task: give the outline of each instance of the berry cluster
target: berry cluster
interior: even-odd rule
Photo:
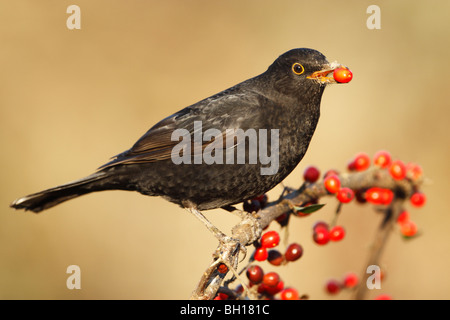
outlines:
[[[271,249],[279,245],[280,237],[277,231],[266,231],[261,237],[260,243],[256,245],[255,251],[253,255],[253,259],[260,262],[267,260],[271,264],[277,266],[298,260],[303,254],[303,249],[301,245],[296,243],[292,243],[287,246],[286,250],[282,253],[277,249]]]
[[[252,290],[261,298],[271,299],[292,300],[304,299],[304,296],[300,296],[298,292],[295,288],[289,287],[285,288],[284,283],[277,272],[264,272],[261,266],[256,264],[252,264],[246,267],[246,275],[249,281],[248,286]],[[290,243],[282,253],[278,248],[280,241],[280,236],[277,231],[271,230],[263,233],[259,241],[255,245],[255,249],[251,257],[250,261],[267,262],[274,266],[278,266],[298,260],[303,254],[303,247],[297,243]],[[268,201],[268,197],[264,194],[255,198],[245,201],[242,208],[248,213],[256,212],[265,207]],[[232,292],[235,299],[244,292],[242,285],[238,285]],[[222,300],[231,298],[228,294],[221,292],[214,298],[217,300]],[[223,263],[218,266],[218,272],[228,271]],[[288,216],[285,215],[276,220],[283,226],[283,220]]]
[[[249,281],[247,285],[261,299],[270,299],[293,300],[305,299],[305,296],[300,296],[297,290],[292,287],[285,287],[284,282],[278,273],[273,271],[265,273],[262,267],[256,264],[250,264],[246,269],[246,275]],[[278,232],[274,231],[269,231],[264,233],[253,255],[253,260],[262,261],[266,260],[273,265],[277,266],[292,261],[298,260],[303,255],[303,249],[299,244],[293,243],[288,246],[283,255],[277,250],[273,249],[268,250],[268,248],[272,248],[278,245],[280,238]],[[244,291],[242,285],[238,285],[235,289],[231,291],[234,298],[238,298]],[[230,295],[223,293],[219,293],[214,300],[222,300],[231,299]],[[221,272],[223,264],[218,265],[218,271]]]
[[[392,178],[397,181],[406,179],[417,186],[423,177],[423,171],[420,165],[413,163],[405,163],[400,160],[393,160],[389,152],[382,150],[374,154],[373,162],[374,166],[387,170]],[[393,200],[395,196],[393,190],[377,187],[373,187],[366,190],[358,190],[357,192],[362,193],[363,197],[356,197],[360,203],[368,202],[375,205],[389,205]],[[409,213],[405,210],[397,217],[397,222],[400,228],[401,234],[407,238],[414,237],[417,233],[417,226],[409,217]],[[349,171],[362,171],[368,169],[371,165],[369,156],[364,153],[358,153],[348,164]],[[414,207],[421,207],[425,204],[426,200],[425,194],[416,188],[409,200]]]
[[[274,248],[278,246],[280,242],[280,234],[276,231],[268,231],[263,233],[252,255],[252,259],[261,262],[266,261],[275,266],[279,266],[297,260],[302,256],[303,252],[302,246],[296,243],[290,244],[283,253]],[[272,298],[279,293],[282,300],[298,300],[300,297],[296,288],[284,288],[284,283],[276,272],[270,272],[265,274],[262,268],[258,265],[252,265],[247,268],[246,274],[249,280],[249,286],[252,287],[256,285],[258,294],[267,298]],[[265,207],[268,201],[268,196],[265,194],[258,197],[245,201],[243,205],[244,212],[256,212]],[[283,221],[288,215],[284,215],[276,220],[283,226]]]
[[[350,290],[356,288],[359,283],[359,279],[357,275],[352,272],[348,272],[343,276],[341,280],[335,279],[330,279],[326,281],[324,288],[326,293],[332,295],[336,295],[344,290]],[[376,300],[392,300],[391,296],[387,294],[380,294],[373,299]],[[381,274],[381,281],[384,277],[383,271]]]
[[[393,160],[389,152],[383,150],[376,153],[373,158],[373,162],[367,153],[358,153],[348,162],[347,169],[351,172],[362,172],[370,169],[372,165],[376,168],[380,168],[387,171],[394,181],[408,180],[415,189],[409,199],[411,205],[415,207],[422,207],[426,202],[426,195],[417,188],[423,178],[423,171],[419,164],[411,163],[406,164],[400,160]],[[389,206],[394,199],[395,195],[394,191],[386,188],[374,187],[353,190],[342,186],[339,172],[335,170],[330,170],[323,176],[323,184],[328,194],[335,195],[340,204],[345,204],[351,202],[355,197],[355,201],[359,203],[368,203],[381,206]],[[316,243],[322,246],[332,240],[336,241],[343,238],[345,234],[345,230],[340,226],[335,226],[330,229],[327,223],[318,220],[313,227],[313,238]],[[410,218],[409,212],[405,210],[397,217],[397,223],[400,229],[401,234],[406,238],[410,238],[417,235],[417,226]],[[335,294],[344,288],[350,288],[357,285],[358,280],[356,275],[351,273],[345,276],[344,280],[340,281],[333,279],[328,281],[326,285],[326,291],[331,294]],[[320,173],[318,169],[310,166],[304,170],[304,178],[307,183],[314,183],[320,178]],[[387,295],[381,295],[375,299],[392,299]],[[341,210],[339,206],[336,214]]]
[[[374,154],[373,163],[369,155],[363,152],[358,153],[347,163],[347,169],[351,172],[361,172],[367,170],[372,166],[387,170],[392,178],[397,181],[407,179],[417,186],[423,177],[423,172],[420,165],[413,163],[405,163],[400,160],[393,160],[389,152],[382,150]],[[393,191],[386,188],[374,187],[363,189],[353,190],[347,187],[342,187],[338,170],[329,170],[324,174],[323,183],[326,190],[330,195],[335,195],[337,199],[342,205],[350,202],[354,199],[359,203],[369,203],[375,205],[387,206],[391,204],[395,195]],[[398,222],[402,233],[405,237],[413,237],[417,232],[417,227],[415,223],[409,219],[405,219],[402,223]],[[313,166],[310,166],[305,169],[303,176],[306,183],[313,183],[317,182],[320,176],[320,170]],[[317,244],[326,244],[328,240],[332,240],[328,235],[333,232],[321,227],[318,232],[314,227],[314,239]],[[416,189],[409,199],[410,203],[415,207],[422,207],[426,202],[426,197],[424,193]],[[343,227],[339,227],[338,230]]]
[[[409,163],[405,164],[402,160],[392,160],[390,153],[384,150],[380,150],[374,156],[373,161],[373,165],[389,171],[389,173],[394,180],[400,180],[407,179],[412,182],[415,183],[419,182],[423,177],[423,172],[420,165],[413,163]],[[373,196],[366,194],[366,200],[375,204],[388,204],[393,200],[393,195],[389,194],[385,189],[377,188],[371,188]],[[362,171],[368,169],[371,165],[369,156],[365,153],[359,153],[349,162],[348,169],[351,171]],[[419,207],[425,203],[426,199],[424,194],[417,190],[410,198],[411,203],[416,206]]]
[[[270,271],[272,272],[265,273],[261,267],[257,265],[252,265],[247,268],[246,274],[249,281],[249,287],[253,287],[256,286],[256,290],[259,295],[264,298],[273,299],[275,298],[275,295],[279,294],[279,298],[282,300],[298,300],[301,298],[298,292],[295,288],[289,287],[285,288],[284,283],[277,272]]]
[[[333,226],[331,229],[327,223],[323,221],[319,221],[314,224],[313,229],[313,239],[316,244],[320,245],[324,245],[331,241],[337,242],[343,239],[345,235],[345,230],[342,226],[338,225]]]
[[[333,295],[338,293],[343,289],[350,289],[354,288],[358,285],[359,281],[359,280],[358,276],[354,273],[352,272],[348,272],[350,273],[345,274],[342,280],[330,279],[326,282],[325,287],[326,292]]]
[[[377,186],[365,187],[356,187],[348,179],[352,173],[363,174],[367,170],[381,170],[372,172],[378,174],[399,184],[404,180],[412,186],[413,190],[408,200],[413,207],[422,207],[426,202],[426,195],[419,190],[423,177],[422,167],[413,163],[405,163],[400,160],[393,160],[389,152],[383,150],[378,152],[371,158],[368,154],[361,152],[357,154],[347,163],[348,174],[342,174],[336,170],[328,170],[322,177],[320,170],[314,166],[307,167],[303,173],[304,183],[299,191],[309,187],[318,193],[308,193],[309,200],[301,205],[290,205],[291,212],[286,212],[280,216],[276,220],[281,227],[287,226],[290,216],[305,217],[320,209],[325,204],[319,204],[319,198],[326,195],[334,197],[338,200],[338,205],[332,222],[318,221],[313,225],[312,239],[317,245],[322,246],[330,242],[337,242],[342,240],[346,234],[345,228],[337,223],[338,217],[343,206],[353,201],[360,204],[371,204],[387,213],[394,199],[405,200],[405,193],[399,193],[397,189],[381,188]],[[291,287],[285,288],[284,282],[278,273],[273,271],[265,273],[261,266],[254,263],[266,261],[273,266],[280,266],[300,259],[303,254],[303,247],[297,243],[291,243],[284,250],[280,250],[280,236],[277,231],[271,230],[263,233],[260,239],[255,244],[255,249],[250,259],[250,263],[244,270],[248,279],[248,287],[260,298],[290,300],[305,299],[306,295],[300,296],[297,290]],[[332,279],[327,282],[325,287],[328,294],[336,294],[342,290],[355,288],[360,281],[355,273],[348,273],[340,280]],[[406,209],[398,215],[396,222],[402,235],[407,239],[417,235],[417,226],[410,218],[410,214]],[[266,194],[246,201],[243,205],[244,210],[251,213],[265,208],[269,202]],[[234,298],[238,298],[245,290],[239,284],[233,291]],[[217,269],[220,273],[225,273],[229,270],[224,264],[220,264]],[[222,292],[215,299],[232,298]],[[375,299],[392,299],[387,295],[381,295]],[[390,182],[380,185],[389,185]]]

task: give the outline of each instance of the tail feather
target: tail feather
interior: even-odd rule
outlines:
[[[59,186],[39,192],[17,199],[10,204],[11,208],[29,210],[37,213],[41,211],[52,207],[63,202],[90,192],[102,190],[105,188],[97,188],[103,184],[97,182],[109,176],[105,171],[99,171],[87,177]]]

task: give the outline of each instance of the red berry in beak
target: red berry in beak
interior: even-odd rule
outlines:
[[[351,81],[353,77],[353,76],[352,72],[349,69],[342,67],[335,69],[333,73],[333,76],[336,82],[341,83],[347,83]]]

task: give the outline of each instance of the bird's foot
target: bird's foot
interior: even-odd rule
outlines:
[[[260,216],[256,213],[247,213],[241,221],[241,222],[232,228],[232,234],[233,238],[239,239],[241,244],[245,246],[249,245],[257,241],[261,237],[262,229],[260,222]]]
[[[262,231],[260,221],[260,217],[257,211],[251,213],[240,210],[232,206],[227,206],[222,209],[224,209],[236,215],[241,218],[241,222],[234,227],[233,226],[232,232],[233,238],[240,239],[241,244],[245,247],[247,245],[251,244],[259,239],[261,235]]]

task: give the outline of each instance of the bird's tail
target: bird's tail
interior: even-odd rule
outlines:
[[[10,204],[10,207],[17,209],[23,209],[32,211],[36,213],[54,206],[68,200],[88,193],[107,189],[102,180],[110,176],[106,171],[99,171],[89,176],[72,182],[39,192],[17,199]]]

